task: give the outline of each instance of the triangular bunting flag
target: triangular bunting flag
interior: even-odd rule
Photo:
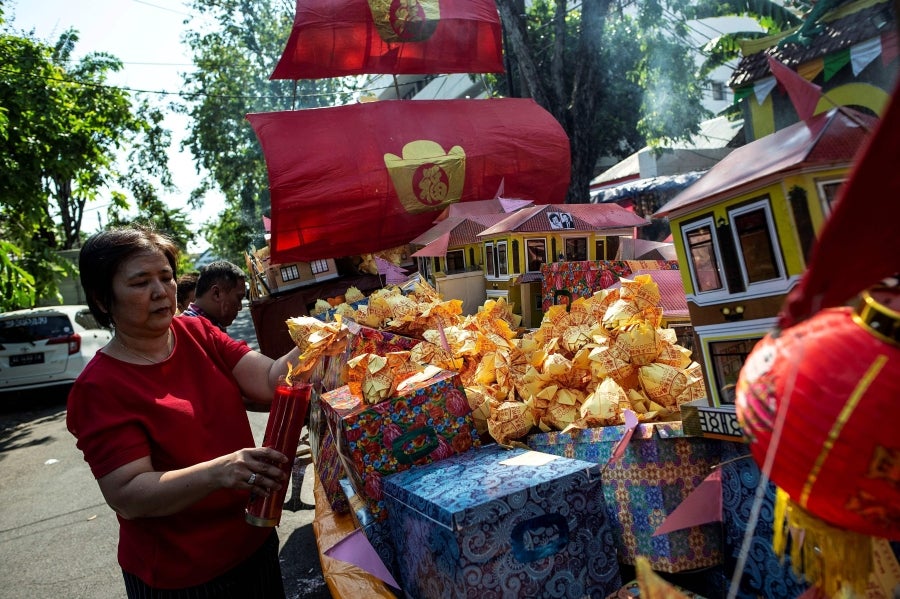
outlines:
[[[814,80],[821,74],[824,69],[824,62],[822,58],[818,58],[798,65],[797,72],[803,79],[810,82]]]
[[[774,76],[787,92],[800,119],[807,122],[815,113],[816,107],[821,96],[821,87],[804,79],[794,71],[772,57],[768,57],[769,67]]]
[[[652,536],[657,536],[663,534],[712,522],[722,521],[722,493],[721,470],[717,469],[707,477],[701,483],[663,522],[654,532]]]
[[[615,446],[609,459],[607,465],[616,461],[623,455],[632,436],[638,424],[637,415],[631,410],[626,409],[624,412],[624,417],[626,429],[624,435]]]
[[[850,62],[850,52],[848,48],[843,49],[828,55],[824,59],[824,81],[827,82],[839,71]]]
[[[390,285],[400,284],[406,281],[406,270],[381,257],[376,256],[375,259],[377,269],[379,274],[385,276],[385,282]]]
[[[325,555],[335,559],[349,563],[358,567],[397,589],[400,587],[380,558],[374,548],[361,530],[357,529],[339,541],[333,546],[325,551]]]
[[[755,82],[753,90],[758,104],[762,104],[769,95],[776,85],[776,80],[771,77]]]
[[[882,50],[880,37],[876,37],[851,47],[850,52],[851,65],[854,76],[856,76],[878,56]]]

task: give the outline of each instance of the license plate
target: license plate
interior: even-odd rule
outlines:
[[[28,354],[18,354],[9,356],[9,362],[10,366],[18,366],[44,363],[44,353],[32,353]]]

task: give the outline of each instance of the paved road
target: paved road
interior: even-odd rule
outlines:
[[[0,506],[0,599],[111,599],[124,597],[124,587],[116,560],[117,524],[113,511],[104,503],[101,493],[65,425],[65,394],[44,392],[23,398],[0,397]],[[295,511],[285,510],[278,530],[281,541],[281,560],[288,599],[325,599],[331,597],[322,577],[312,527],[312,473],[309,469],[300,493],[301,502],[291,501],[293,493],[289,492],[289,504],[300,508]],[[256,342],[249,311],[245,306],[229,332],[255,346]],[[261,442],[268,414],[252,412],[250,416],[257,442]]]

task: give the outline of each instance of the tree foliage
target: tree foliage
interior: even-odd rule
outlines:
[[[775,3],[763,0],[728,1],[650,0],[639,1],[587,0],[577,4],[551,0],[535,0],[526,6],[524,0],[496,0],[504,26],[508,76],[497,81],[500,94],[531,97],[557,118],[569,136],[572,160],[571,181],[567,203],[589,202],[589,187],[599,156],[625,157],[645,144],[658,147],[663,141],[685,139],[698,131],[700,121],[710,116],[701,103],[708,71],[734,57],[734,38],[728,38],[705,65],[698,67],[694,59],[698,50],[690,39],[689,20],[717,16],[748,16],[759,19],[773,31],[796,24],[796,14]]]
[[[269,77],[287,42],[293,21],[294,3],[272,0],[193,0],[191,7],[208,26],[190,32],[186,40],[193,53],[196,70],[184,76],[186,105],[182,108],[192,119],[192,125],[185,143],[199,165],[208,175],[192,199],[196,205],[210,189],[219,189],[225,196],[226,208],[218,222],[207,223],[203,230],[214,251],[221,256],[242,264],[242,254],[251,246],[264,246],[262,216],[269,213],[270,203],[266,167],[261,148],[245,116],[249,113],[318,107],[339,104],[348,98],[349,89],[343,80],[270,81]]]
[[[33,35],[8,30],[0,15],[0,127],[0,234],[4,242],[4,258],[0,263],[0,284],[14,287],[17,291],[0,297],[0,308],[30,307],[38,302],[59,301],[58,281],[61,276],[74,276],[72,263],[60,257],[57,250],[77,248],[81,243],[83,218],[88,203],[103,198],[119,211],[129,208],[128,196],[114,187],[121,184],[140,200],[155,196],[156,186],[172,185],[163,150],[167,134],[161,126],[161,113],[145,103],[135,110],[128,92],[108,84],[108,77],[122,68],[121,61],[106,53],[91,53],[74,62],[73,53],[79,37],[76,31],[67,29],[53,45],[35,39]],[[119,170],[116,158],[129,147],[137,158],[125,173]],[[147,207],[155,213],[160,206]]]

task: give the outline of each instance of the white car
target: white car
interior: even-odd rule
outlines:
[[[0,314],[0,391],[17,391],[73,383],[94,354],[112,338],[111,330],[101,327],[85,305],[68,305],[20,310]]]

